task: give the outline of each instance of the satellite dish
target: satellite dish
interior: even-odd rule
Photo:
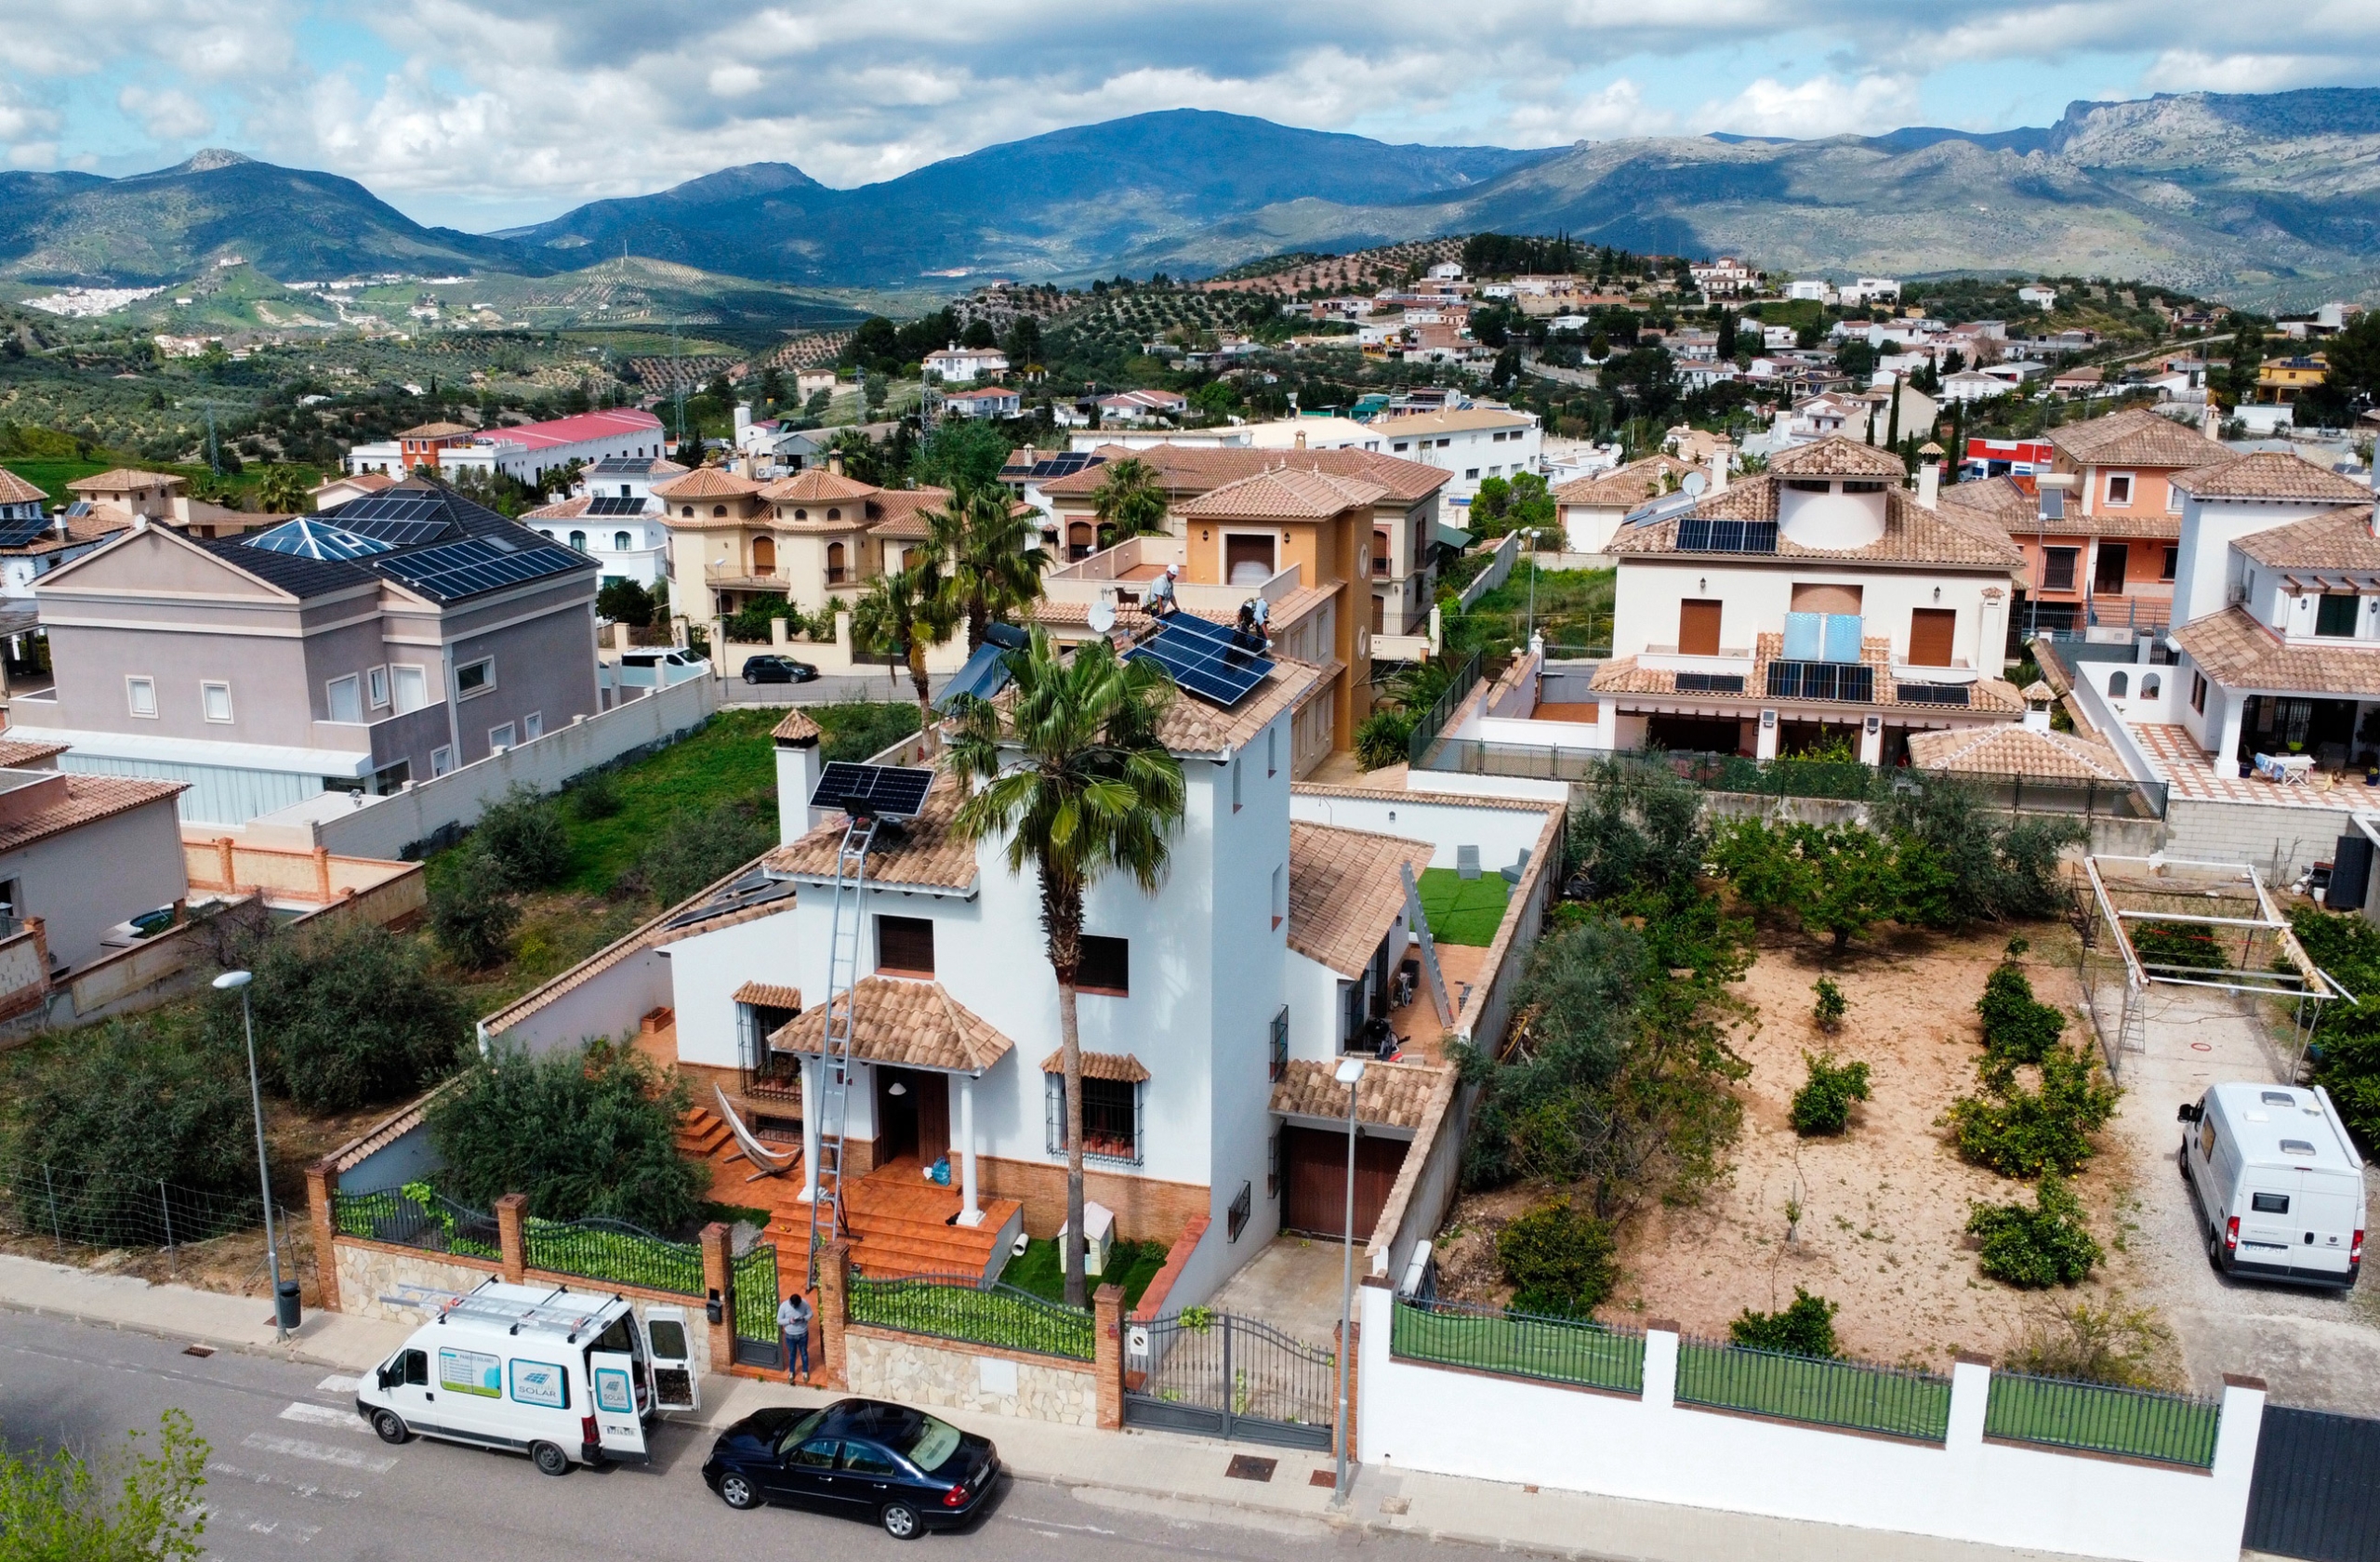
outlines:
[[[1708,480],[1705,474],[1699,471],[1694,471],[1686,475],[1681,483],[1681,490],[1689,496],[1699,496],[1708,486]]]
[[[1089,626],[1096,633],[1104,634],[1114,628],[1117,616],[1115,605],[1110,596],[1104,592],[1089,608],[1087,616]]]

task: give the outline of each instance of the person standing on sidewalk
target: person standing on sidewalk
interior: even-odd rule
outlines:
[[[789,1383],[805,1383],[810,1373],[810,1329],[814,1311],[800,1292],[795,1291],[781,1302],[776,1320],[786,1346]]]

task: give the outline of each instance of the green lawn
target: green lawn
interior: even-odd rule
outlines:
[[[1134,1309],[1166,1260],[1167,1246],[1154,1241],[1140,1243],[1119,1238],[1113,1244],[1106,1271],[1102,1276],[1086,1277],[1092,1291],[1106,1283],[1121,1283],[1125,1292],[1125,1309]],[[1025,1253],[1012,1259],[999,1275],[1002,1281],[1051,1301],[1064,1303],[1064,1277],[1059,1251],[1053,1239],[1029,1239]]]
[[[608,818],[589,820],[579,817],[565,800],[563,807],[572,844],[570,871],[562,889],[602,894],[624,871],[635,865],[658,829],[674,816],[706,812],[714,805],[774,788],[774,750],[769,735],[785,713],[774,709],[731,708],[720,711],[696,735],[617,771],[615,779],[621,810]]]
[[[65,486],[68,483],[112,470],[101,462],[69,459],[11,459],[0,464],[25,481],[44,490],[52,505],[71,503],[73,496]]]
[[[1443,943],[1484,946],[1492,943],[1504,915],[1511,888],[1495,869],[1504,865],[1484,865],[1480,879],[1465,880],[1455,869],[1427,868],[1420,876],[1418,889],[1433,938]]]
[[[920,1280],[869,1281],[864,1278],[853,1281],[847,1296],[852,1322],[1087,1361],[1094,1356],[1093,1317],[1089,1310],[1073,1311],[1009,1291]]]

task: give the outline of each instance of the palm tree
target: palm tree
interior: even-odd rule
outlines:
[[[1067,1185],[1066,1300],[1075,1306],[1085,1305],[1083,1121],[1077,987],[1086,894],[1109,872],[1128,875],[1145,892],[1154,892],[1168,871],[1170,840],[1184,815],[1183,768],[1159,737],[1159,715],[1174,692],[1170,677],[1149,659],[1121,661],[1105,640],[1093,638],[1062,661],[1044,630],[1037,626],[1026,647],[1006,655],[1012,687],[998,705],[962,695],[946,763],[962,784],[975,788],[956,814],[956,830],[968,841],[1005,836],[1011,872],[1038,871],[1047,952],[1058,988],[1066,1127]]]
[[[302,513],[308,510],[311,491],[304,475],[297,467],[283,463],[276,463],[266,468],[258,485],[258,497],[260,509],[267,512],[290,514]]]
[[[956,621],[938,560],[927,555],[906,568],[879,576],[853,608],[853,639],[879,651],[903,649],[920,709],[921,732],[930,733],[933,720],[926,659],[928,646],[946,641]]]
[[[986,626],[995,619],[1007,623],[1010,616],[1042,596],[1041,574],[1048,563],[1031,510],[1014,503],[1005,487],[995,483],[962,486],[945,508],[924,513],[930,532],[929,551],[941,562],[945,588],[964,617],[970,651],[983,643]]]
[[[1147,533],[1164,532],[1169,503],[1155,470],[1136,457],[1128,457],[1107,464],[1101,483],[1093,496],[1094,510],[1104,545]]]

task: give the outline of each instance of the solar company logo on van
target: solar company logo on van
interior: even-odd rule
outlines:
[[[599,1407],[607,1412],[632,1413],[634,1409],[633,1396],[628,1376],[626,1372],[614,1369],[599,1369],[594,1375],[595,1395]]]
[[[454,1392],[490,1397],[501,1397],[501,1364],[496,1356],[442,1347],[439,1352],[439,1378],[441,1386]]]
[[[511,1397],[515,1401],[546,1408],[567,1409],[567,1374],[562,1366],[517,1359],[509,1363]]]

